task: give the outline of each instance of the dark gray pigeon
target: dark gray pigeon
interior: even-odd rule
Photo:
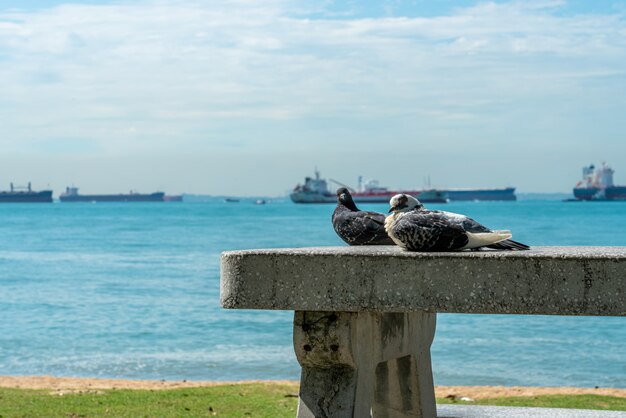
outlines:
[[[428,210],[414,197],[404,194],[400,194],[393,197],[390,202],[392,214],[386,218],[385,225],[386,230],[395,243],[410,251],[448,251],[487,248],[505,250],[526,250],[530,248],[526,245],[509,239],[512,235],[510,231],[492,230],[464,215],[444,211]]]
[[[332,223],[335,231],[341,239],[350,245],[394,245],[394,243],[387,234],[384,227],[385,219],[385,215],[381,213],[368,211],[362,211],[357,208],[349,191],[346,187],[337,189],[337,198],[338,202],[332,216]]]

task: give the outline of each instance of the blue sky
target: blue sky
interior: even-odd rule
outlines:
[[[323,175],[354,185],[359,174],[392,187],[421,187],[427,175],[435,187],[517,186],[520,192],[568,192],[579,178],[582,165],[607,161],[616,171],[616,182],[626,184],[626,17],[624,3],[605,1],[553,1],[500,2],[395,0],[386,2],[253,0],[217,1],[73,1],[33,0],[0,4],[0,186],[31,181],[36,188],[53,187],[55,194],[74,183],[85,192],[154,191],[250,195],[282,195],[318,167]]]

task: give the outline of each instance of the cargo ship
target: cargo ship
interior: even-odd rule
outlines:
[[[583,176],[582,180],[578,181],[573,190],[575,200],[590,201],[622,201],[626,200],[626,186],[620,186],[614,185],[613,177],[614,171],[604,162],[601,167],[597,168],[592,164],[583,168],[582,171]]]
[[[0,203],[50,203],[53,201],[52,196],[53,192],[51,190],[37,191],[33,191],[31,187],[31,183],[29,182],[27,187],[14,186],[11,182],[9,191],[0,191]]]
[[[380,186],[377,180],[370,180],[364,183],[362,181],[362,177],[359,177],[359,187],[355,189],[335,180],[331,179],[329,180],[339,186],[347,187],[351,191],[353,198],[356,203],[388,203],[392,196],[400,193],[409,194],[418,198],[423,202],[428,203],[446,203],[448,200],[446,194],[439,190],[432,189],[422,190],[389,190],[388,188]],[[295,203],[336,203],[337,199],[336,194],[328,189],[328,181],[320,177],[319,171],[315,170],[315,178],[306,177],[303,185],[298,184],[290,194],[291,200]]]
[[[61,202],[164,202],[164,192],[158,192],[147,194],[143,194],[130,191],[128,194],[105,194],[83,195],[78,193],[78,187],[67,187],[65,192],[61,194],[59,198]]]

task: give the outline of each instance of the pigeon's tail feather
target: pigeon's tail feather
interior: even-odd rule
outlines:
[[[482,247],[492,245],[511,238],[512,234],[508,231],[490,231],[492,232],[478,233],[467,233],[468,239],[468,243],[461,249],[469,249]]]
[[[504,250],[511,250],[515,251],[520,250],[529,250],[530,248],[529,246],[519,242],[507,239],[494,244],[486,246],[491,249]]]

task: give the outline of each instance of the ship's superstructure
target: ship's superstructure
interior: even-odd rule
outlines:
[[[333,203],[337,201],[335,194],[331,193],[328,188],[328,184],[326,180],[321,178],[318,170],[316,168],[315,173],[315,178],[305,177],[305,181],[303,185],[299,184],[295,187],[290,195],[291,200],[295,203]]]
[[[15,186],[11,182],[9,191],[0,191],[0,203],[50,203],[53,201],[52,196],[53,192],[51,190],[37,191],[32,190],[30,181],[26,187]]]
[[[574,197],[579,200],[626,200],[626,186],[615,186],[613,178],[614,170],[605,163],[602,163],[602,167],[596,168],[593,164],[583,167],[582,172],[582,179],[578,181],[573,190]]]
[[[133,192],[132,191],[126,194],[105,194],[83,195],[78,193],[78,187],[67,187],[65,192],[61,194],[59,198],[61,202],[160,202],[164,201],[164,192],[157,192],[148,194],[144,194]]]

